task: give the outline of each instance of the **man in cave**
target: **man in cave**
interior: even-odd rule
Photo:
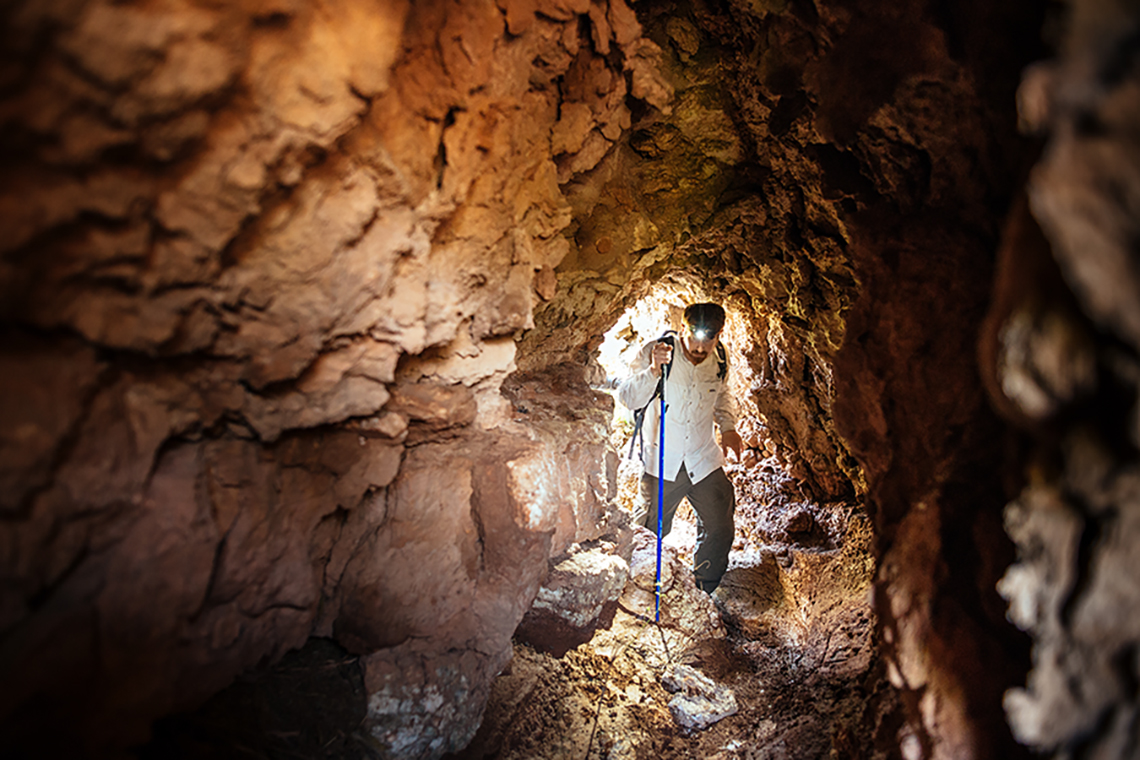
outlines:
[[[666,410],[664,472],[665,479],[662,536],[669,534],[673,517],[681,500],[687,497],[699,520],[693,571],[698,587],[710,594],[718,585],[727,567],[729,553],[733,541],[735,497],[732,483],[723,470],[729,449],[741,456],[742,441],[735,429],[735,406],[726,389],[727,364],[724,351],[718,340],[726,319],[724,309],[716,303],[690,304],[683,313],[684,331],[677,341],[673,333],[644,345],[630,365],[631,375],[618,386],[619,402],[633,410],[644,410],[643,472],[634,521],[654,531],[656,527],[659,467],[659,403],[657,390],[663,367],[667,365],[665,385]],[[714,435],[714,422],[721,432],[721,444],[718,448]],[[679,342],[681,351],[675,353],[673,345]]]

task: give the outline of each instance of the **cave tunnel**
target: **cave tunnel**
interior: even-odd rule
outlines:
[[[1126,758],[1140,748],[1140,67],[1140,10],[1125,0],[858,3],[847,0],[427,0],[13,0],[1,6],[0,152],[0,758],[1017,758]],[[656,538],[628,517],[639,465],[626,456],[631,429],[612,396],[623,358],[697,299],[724,305],[729,388],[746,450],[724,466],[737,492],[736,533],[724,582],[710,596],[693,585],[691,514],[664,548],[660,623],[653,620]]]

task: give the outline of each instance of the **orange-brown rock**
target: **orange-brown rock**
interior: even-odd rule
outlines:
[[[1049,140],[1028,185],[1028,208],[1044,233],[1031,257],[1017,254],[1033,233],[1021,208],[995,267],[1002,218],[1037,147],[1016,134],[1015,91],[1022,67],[1043,55],[1040,3],[906,2],[872,7],[841,0],[700,4],[567,0],[145,2],[22,0],[0,10],[0,227],[0,734],[47,754],[113,751],[144,740],[155,717],[196,706],[245,671],[322,636],[360,656],[368,735],[393,756],[435,758],[466,744],[552,557],[621,529],[607,400],[584,384],[603,334],[641,296],[719,300],[729,309],[730,380],[756,467],[780,468],[816,511],[794,520],[786,498],[763,528],[830,552],[837,509],[867,509],[879,562],[873,600],[891,688],[868,752],[960,758],[1015,757],[1018,740],[1060,756],[1080,746],[1109,756],[1129,738],[1136,637],[1130,557],[1137,425],[1134,101],[1129,7],[1079,0],[1058,62],[1034,67],[1020,95],[1022,125]],[[999,514],[1028,478],[1005,520],[1024,557],[1001,585],[1038,652],[1026,688],[1007,698],[1013,732],[999,709],[1004,690],[1023,683],[1030,656],[993,588],[1014,555]],[[1044,452],[1025,469],[1020,444],[986,404],[974,350],[996,272],[999,284],[982,349],[986,388]],[[762,500],[758,479],[740,476],[741,489]]]
[[[463,681],[423,681],[460,712],[438,725],[448,742],[416,738],[417,752],[434,757],[475,729],[486,693],[553,546],[595,537],[609,505],[604,427],[563,425],[546,435],[492,429],[511,423],[498,387],[514,367],[514,335],[531,324],[533,303],[556,293],[553,269],[565,254],[569,210],[557,176],[592,167],[630,124],[622,64],[593,52],[644,49],[634,13],[622,3],[509,3],[505,13],[494,3],[241,3],[223,8],[178,1],[136,5],[89,0],[75,3],[19,4],[5,11],[5,92],[0,110],[6,141],[0,209],[5,235],[0,278],[3,328],[0,463],[3,483],[1,663],[5,687],[0,722],[28,738],[42,721],[73,727],[57,733],[60,747],[117,748],[143,740],[153,717],[194,706],[244,670],[323,634],[369,656],[368,683],[378,694],[391,673],[407,687],[421,656],[456,651]],[[581,121],[559,120],[559,79],[577,76]],[[375,737],[388,742],[387,713],[375,708]],[[574,470],[554,467],[570,449]],[[534,499],[550,486],[560,498]]]

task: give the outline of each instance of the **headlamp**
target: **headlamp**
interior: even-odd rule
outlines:
[[[704,341],[710,337],[708,329],[703,328],[698,328],[693,330],[693,335],[697,340]]]

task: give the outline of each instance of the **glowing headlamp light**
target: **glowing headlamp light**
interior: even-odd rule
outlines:
[[[704,328],[698,328],[693,330],[693,335],[697,340],[704,341],[710,337],[709,331]]]

